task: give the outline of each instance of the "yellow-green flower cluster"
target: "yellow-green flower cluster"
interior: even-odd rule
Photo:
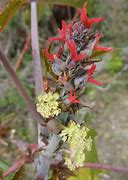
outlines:
[[[91,137],[87,137],[87,134],[89,130],[88,128],[84,126],[82,128],[78,123],[77,125],[74,121],[70,121],[69,125],[63,130],[62,131],[60,135],[61,136],[63,141],[66,142],[67,142],[68,147],[65,151],[64,157],[65,161],[65,163],[70,170],[74,170],[77,167],[83,166],[84,162],[85,162],[86,152],[86,151],[90,151],[92,146],[92,141]]]
[[[59,97],[59,94],[50,92],[46,93],[44,93],[38,96],[37,110],[43,117],[47,118],[51,117],[58,116],[61,111],[61,109],[59,107],[59,102],[57,101]]]

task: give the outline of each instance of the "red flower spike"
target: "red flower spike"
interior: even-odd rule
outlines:
[[[71,34],[71,25],[70,24],[68,25],[67,26],[64,20],[62,22],[62,29],[59,29],[58,27],[58,31],[60,35],[60,37],[52,37],[48,39],[49,42],[58,41],[56,40],[63,42],[65,41],[66,35],[66,31],[69,30],[69,34]]]
[[[69,40],[66,40],[67,45],[70,50],[71,54],[71,56],[72,60],[78,62],[76,61],[81,61],[88,56],[85,54],[80,53],[79,55],[77,52],[77,48],[75,43],[73,39],[72,40],[71,39],[69,43]]]
[[[99,86],[103,85],[103,83],[98,81],[91,77],[89,77],[87,81],[88,82],[95,84]]]
[[[87,16],[87,14],[86,5],[85,8],[81,10],[81,20],[84,25],[88,28],[92,28],[91,27],[94,23],[98,23],[103,20],[104,20],[104,17],[96,18],[89,19]]]
[[[91,76],[92,76],[96,68],[96,65],[92,64],[91,68],[87,71],[88,75]]]
[[[70,90],[70,94],[68,98],[68,99],[71,103],[76,104],[80,103],[80,102],[77,98],[74,91],[72,90]]]

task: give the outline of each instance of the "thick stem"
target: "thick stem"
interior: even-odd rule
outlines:
[[[39,49],[38,34],[37,17],[37,5],[35,1],[36,0],[32,0],[31,3],[31,33],[32,47],[32,51],[34,63],[34,72],[36,91],[36,95],[38,95],[42,90],[43,92],[43,82],[41,69],[40,56]],[[40,179],[40,178],[44,177],[45,180],[49,179],[48,178],[48,173],[50,166],[51,161],[48,159],[51,158],[52,156],[54,151],[57,149],[60,139],[57,135],[53,135],[49,140],[49,141],[48,145],[44,153],[42,155],[41,153],[37,161],[36,168],[37,172],[36,175],[36,179]],[[41,142],[42,138],[40,135],[41,133],[46,134],[44,133],[48,134],[47,129],[43,129],[45,128],[39,125],[38,126],[38,142],[39,146],[43,146],[44,145],[42,141]],[[45,156],[50,157],[45,159],[43,155],[47,155]],[[49,148],[50,146],[50,150],[49,152]]]
[[[20,94],[26,103],[27,106],[34,119],[40,123],[42,123],[42,119],[41,117],[36,110],[35,106],[27,94],[21,82],[16,75],[15,72],[11,66],[7,58],[4,54],[2,50],[0,48],[0,59],[5,67],[9,75],[12,79],[14,83]]]
[[[94,163],[96,164],[90,163],[88,163],[83,166],[86,168],[100,169],[103,169],[113,171],[120,173],[128,173],[128,168],[116,167],[113,166],[108,164],[100,164]]]
[[[32,52],[34,63],[34,73],[35,83],[36,95],[38,95],[42,90],[43,92],[43,81],[41,67],[40,55],[39,48],[38,32],[37,17],[37,6],[36,1],[32,1],[31,4],[31,34],[32,48]]]

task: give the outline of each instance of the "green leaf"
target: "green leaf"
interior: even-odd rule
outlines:
[[[7,5],[4,11],[2,12],[0,12],[0,32],[1,32],[13,17],[18,9],[19,9],[22,4],[26,3],[26,0],[10,0],[10,1]]]
[[[89,133],[88,131],[88,136],[90,136],[92,138],[93,142],[92,143],[92,147],[91,151],[86,152],[86,156],[85,154],[86,158],[86,162],[93,163],[98,163],[99,162],[98,159],[97,148],[96,150],[95,140],[94,139],[97,134],[95,130],[94,129],[90,129]],[[95,177],[100,171],[96,169],[90,169],[92,179],[90,180],[95,180]]]
[[[86,0],[37,0],[38,3],[51,4],[61,5],[65,5],[75,7],[82,7],[84,5],[85,1]],[[30,3],[30,0],[29,1]]]
[[[25,166],[23,164],[23,167],[22,165],[20,169],[19,169],[11,180],[24,180],[25,178]]]

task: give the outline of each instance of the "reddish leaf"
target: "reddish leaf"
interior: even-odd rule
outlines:
[[[5,177],[13,173],[19,169],[25,164],[26,160],[26,158],[21,158],[15,162],[7,171],[7,172],[4,173],[4,177]]]

